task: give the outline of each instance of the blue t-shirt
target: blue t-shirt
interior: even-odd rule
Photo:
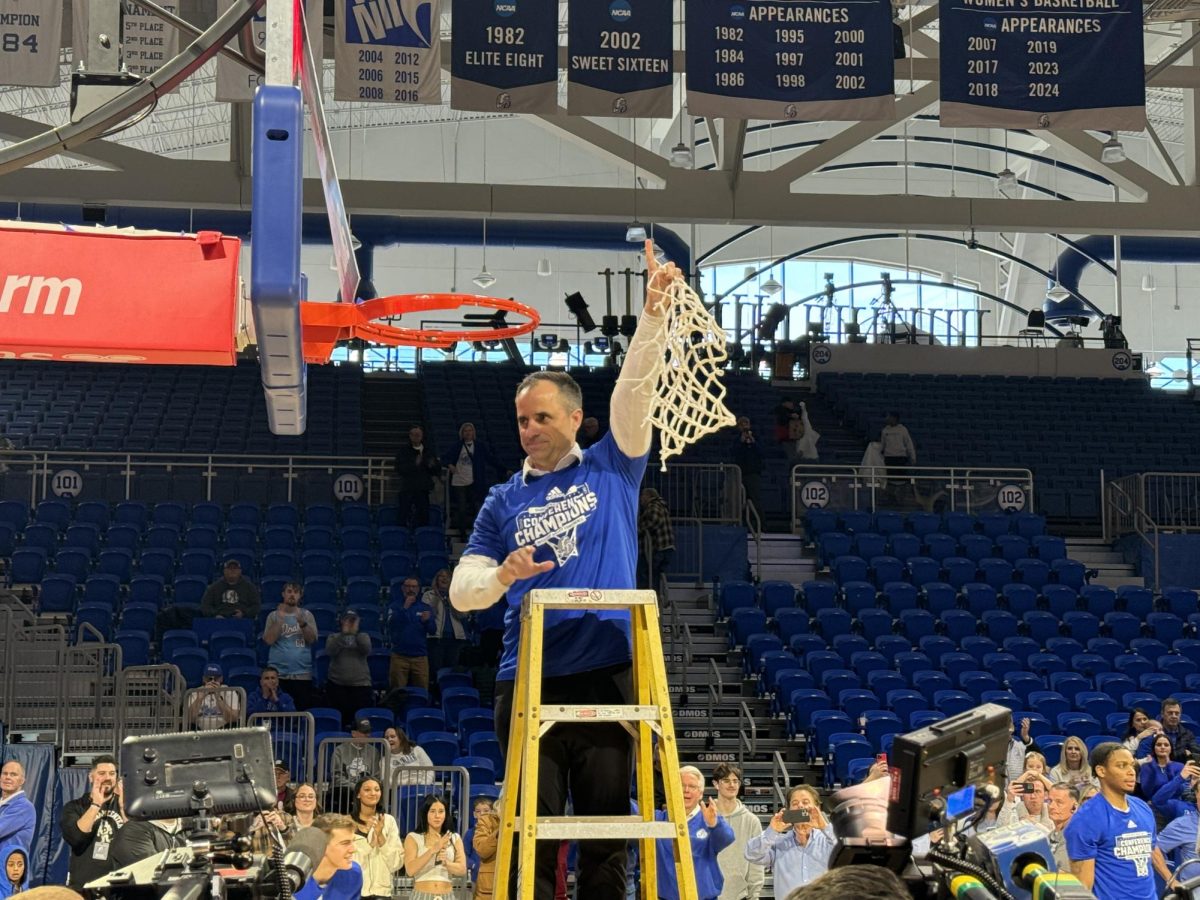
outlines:
[[[349,869],[338,869],[322,889],[311,875],[303,887],[294,893],[294,900],[360,900],[363,883],[363,876],[358,862],[352,862]]]
[[[552,560],[557,564],[551,571],[515,582],[507,591],[504,648],[497,680],[515,680],[520,624],[520,604],[526,592],[536,589],[631,589],[635,587],[637,501],[648,455],[629,458],[617,446],[610,432],[584,453],[581,463],[527,481],[520,472],[507,482],[492,488],[477,518],[466,553],[484,556],[500,562],[519,547],[533,545],[537,562]],[[630,661],[630,623],[628,611],[546,611],[543,677],[581,673]]]
[[[306,643],[300,627],[300,617],[311,618],[311,613],[301,610],[295,615],[281,616],[276,609],[270,613],[266,623],[268,628],[273,620],[282,619],[282,627],[279,637],[270,648],[268,658],[269,664],[277,669],[281,678],[311,677],[313,668],[311,647]]]
[[[1155,818],[1148,805],[1137,797],[1127,796],[1128,812],[1117,810],[1101,795],[1096,795],[1081,805],[1068,823],[1064,831],[1068,856],[1073,862],[1095,859],[1095,874],[1093,892],[1098,900],[1158,900],[1151,862],[1152,851],[1157,844]]]

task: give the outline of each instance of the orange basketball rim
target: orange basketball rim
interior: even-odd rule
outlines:
[[[302,340],[305,360],[310,363],[328,363],[335,344],[354,338],[392,346],[410,346],[433,349],[447,349],[457,342],[502,340],[532,333],[540,323],[540,316],[533,308],[514,300],[455,293],[428,293],[389,296],[356,303],[335,302],[331,303],[305,302],[301,303]],[[417,313],[451,312],[465,307],[488,309],[522,315],[527,321],[498,328],[493,327],[456,331],[400,327],[379,320]]]

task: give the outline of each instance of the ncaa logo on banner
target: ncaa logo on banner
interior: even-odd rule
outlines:
[[[1027,499],[1025,489],[1018,484],[1005,484],[1000,487],[997,496],[997,502],[1001,509],[1007,512],[1019,511],[1025,508]]]
[[[334,496],[340,501],[357,501],[362,497],[364,490],[363,480],[357,475],[352,473],[343,473],[335,478],[333,489]]]
[[[517,4],[511,0],[494,0],[493,7],[495,13],[502,18],[509,18],[517,12]]]
[[[612,20],[620,24],[625,24],[632,20],[632,10],[628,0],[613,0],[609,7],[609,12]]]
[[[818,344],[812,348],[811,354],[811,358],[814,363],[818,365],[826,365],[832,360],[832,350],[827,344]]]
[[[59,497],[73,498],[80,494],[83,484],[82,476],[75,470],[67,469],[56,471],[51,478],[50,487],[54,494]]]
[[[1132,357],[1129,352],[1121,350],[1114,353],[1111,360],[1112,367],[1118,371],[1128,371],[1132,366]]]
[[[984,20],[983,25],[984,30],[988,32],[995,32],[999,30],[999,25],[998,21],[992,18],[988,18]]]
[[[814,480],[805,483],[800,490],[800,499],[805,508],[814,508],[821,509],[826,507],[831,499],[828,485],[823,481]]]
[[[735,21],[743,21],[746,17],[746,11],[744,7],[740,5],[735,5],[730,7],[729,14],[731,19]]]

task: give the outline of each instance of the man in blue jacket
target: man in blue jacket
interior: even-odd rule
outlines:
[[[1181,865],[1197,858],[1197,838],[1200,821],[1199,800],[1196,793],[1197,782],[1200,778],[1200,764],[1189,761],[1177,775],[1161,787],[1154,795],[1151,803],[1153,810],[1167,820],[1167,824],[1159,831],[1158,838],[1159,849],[1172,863],[1177,874]],[[1180,877],[1190,877],[1200,872],[1190,867],[1188,873]]]
[[[405,577],[401,585],[402,599],[391,604],[389,608],[389,629],[391,641],[391,656],[389,674],[389,685],[393,689],[411,686],[428,691],[430,681],[427,637],[435,631],[435,622],[432,608],[420,599],[420,583],[414,576]]]
[[[703,797],[704,775],[696,767],[686,766],[680,769],[684,806],[687,820],[699,900],[716,900],[724,886],[724,878],[718,863],[718,854],[736,841],[733,829],[718,812],[714,800]],[[672,841],[661,838],[656,845],[657,882],[659,900],[679,900],[680,894],[676,876]],[[656,814],[656,820],[666,820],[666,813],[660,810]]]
[[[23,791],[25,776],[22,764],[15,760],[7,760],[0,769],[0,843],[21,842],[26,849],[30,847],[36,827],[36,815],[34,807]]]

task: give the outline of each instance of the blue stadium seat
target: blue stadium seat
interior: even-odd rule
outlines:
[[[1126,612],[1111,612],[1104,617],[1104,626],[1109,636],[1117,641],[1127,644],[1132,640],[1141,636],[1142,620],[1136,616]]]
[[[1084,566],[1076,561],[1067,559],[1060,559],[1054,561],[1051,565],[1054,577],[1058,583],[1068,585],[1078,590],[1084,586],[1086,578],[1086,572]]]
[[[1153,638],[1137,638],[1129,642],[1129,649],[1133,652],[1152,662],[1156,661],[1159,657],[1169,652],[1169,649],[1165,643]]]
[[[978,567],[973,561],[959,557],[950,556],[945,558],[942,563],[945,574],[945,581],[956,588],[960,589],[967,583],[975,580],[978,573]]]
[[[978,622],[975,615],[966,610],[953,609],[943,612],[939,617],[945,633],[951,640],[959,641],[968,636],[976,634]]]
[[[960,648],[955,643],[944,636],[935,634],[921,637],[916,643],[919,650],[927,655],[932,659],[936,659],[946,652],[952,652]]]
[[[294,505],[276,503],[268,507],[265,521],[266,525],[289,525],[295,529],[300,525],[300,512]]]
[[[874,641],[874,649],[890,660],[894,666],[897,654],[912,651],[912,644],[905,638],[897,634],[882,635]]]
[[[1086,653],[1073,655],[1069,661],[1072,669],[1088,679],[1094,679],[1094,675],[1111,671],[1112,663],[1107,658],[1098,654]]]
[[[13,552],[8,573],[8,584],[33,584],[40,583],[45,577],[47,557],[46,551],[40,547],[20,547]]]
[[[979,573],[983,581],[999,590],[1014,580],[1014,566],[1001,558],[988,557],[978,561]]]
[[[343,527],[355,527],[370,528],[372,524],[371,509],[366,503],[347,503],[341,507],[341,519]]]
[[[941,517],[935,513],[915,512],[908,514],[907,521],[908,530],[918,536],[923,537],[938,532],[941,527]]]
[[[901,675],[911,681],[916,673],[929,670],[932,665],[930,657],[924,652],[908,650],[897,653],[894,658],[894,664]]]
[[[994,610],[999,607],[996,588],[990,585],[980,582],[969,582],[961,586],[961,594],[966,608],[973,616],[980,617],[989,610]]]
[[[1028,698],[1029,705],[1034,708],[1041,714],[1052,721],[1061,713],[1067,713],[1071,711],[1071,703],[1067,698],[1057,691],[1031,691]]]
[[[931,581],[921,584],[921,597],[924,607],[933,614],[938,615],[945,611],[955,608],[958,596],[957,592],[951,585],[935,581]]]
[[[1105,722],[1108,716],[1118,711],[1116,702],[1107,692],[1093,691],[1085,691],[1075,695],[1074,703],[1077,710],[1093,717],[1101,722]]]
[[[1066,613],[1061,617],[1065,632],[1077,641],[1085,642],[1090,639],[1099,636],[1100,620],[1088,612],[1073,611]]]
[[[1117,605],[1119,609],[1138,617],[1147,617],[1153,609],[1153,593],[1148,589],[1132,585],[1122,585],[1117,590]]]
[[[1044,677],[1055,672],[1066,671],[1066,662],[1055,653],[1036,653],[1030,655],[1026,664],[1033,673]]]
[[[736,608],[753,607],[757,605],[757,594],[755,586],[749,582],[739,581],[729,581],[721,585],[719,602],[718,606],[719,614],[722,618],[728,617]]]
[[[1024,671],[1021,662],[1013,655],[1006,652],[999,651],[985,654],[981,660],[983,670],[990,673],[1002,682],[1012,673]]]
[[[868,576],[868,564],[866,560],[860,557],[851,555],[843,555],[834,559],[831,570],[835,581],[840,585],[848,581],[866,581]]]
[[[1161,701],[1178,693],[1182,690],[1182,685],[1179,680],[1169,675],[1155,672],[1142,675],[1139,680],[1139,689],[1155,694]]]
[[[962,691],[947,689],[936,691],[932,699],[934,708],[948,716],[954,716],[966,711],[979,704],[970,694]]]
[[[830,697],[823,691],[812,689],[802,689],[794,692],[789,699],[788,706],[790,711],[789,720],[789,733],[793,736],[798,733],[805,733],[808,729],[814,712],[823,709],[828,709],[833,705]]]
[[[872,526],[873,516],[870,512],[859,510],[845,510],[840,513],[841,528],[847,533],[854,534],[869,532]]]
[[[1045,684],[1043,680],[1031,672],[1018,671],[1008,673],[1005,678],[1005,685],[1007,689],[1018,696],[1027,706],[1029,696],[1031,692],[1045,689]]]
[[[1050,570],[1048,565],[1040,559],[1018,559],[1015,564],[1015,571],[1021,582],[1035,590],[1040,590],[1050,582]]]
[[[1042,588],[1042,596],[1050,613],[1060,617],[1067,612],[1077,610],[1079,603],[1079,596],[1074,589],[1066,585],[1048,584]],[[1093,614],[1101,615],[1094,610],[1089,609]]]
[[[948,558],[957,555],[958,541],[952,536],[939,533],[925,534],[925,555],[939,562],[943,562]]]
[[[886,705],[895,712],[902,721],[908,721],[912,713],[927,708],[927,698],[919,692],[909,689],[893,689],[886,694]]]
[[[825,767],[825,777],[827,785],[840,784],[845,785],[850,783],[849,764],[852,759],[867,757],[872,755],[873,749],[869,742],[857,734],[847,732],[831,735],[827,763]]]
[[[897,580],[883,584],[882,597],[884,607],[893,614],[897,614],[905,609],[918,608],[919,594],[917,587],[903,581]]]
[[[805,581],[802,586],[803,605],[810,615],[814,615],[821,609],[836,607],[837,602],[837,587],[834,583],[826,581]]]
[[[767,632],[767,618],[764,611],[755,607],[742,607],[732,611],[729,618],[729,639],[731,648],[743,645],[750,635]]]
[[[853,721],[858,722],[865,711],[879,706],[879,699],[872,691],[862,688],[853,673],[843,672],[832,674],[827,678],[828,685],[822,688],[832,696],[837,696],[836,706],[847,714]]]
[[[959,555],[977,563],[993,555],[994,545],[992,539],[983,535],[965,534],[959,540]]]
[[[817,611],[815,618],[817,630],[828,642],[836,635],[848,633],[851,627],[852,620],[850,615],[847,611],[839,609],[822,609]]]
[[[976,519],[971,514],[959,511],[952,511],[944,514],[942,525],[942,531],[956,538],[961,538],[968,535],[974,535],[976,531]]]
[[[831,649],[842,657],[847,665],[855,653],[870,651],[869,644],[865,638],[858,634],[838,634],[831,639]]]
[[[910,641],[917,642],[923,637],[933,635],[936,625],[936,621],[931,613],[925,610],[915,609],[909,609],[901,612],[898,618],[901,630]]]
[[[922,542],[917,536],[905,533],[891,534],[889,542],[889,551],[891,555],[905,562],[913,557],[921,555],[922,547]]]
[[[818,542],[818,555],[820,563],[823,567],[829,567],[836,558],[850,554],[852,546],[852,539],[849,535],[839,532],[833,532],[820,535]]]
[[[934,710],[923,710],[913,712],[909,718],[909,725],[910,729],[915,730],[921,729],[945,719],[947,715],[943,712]]]
[[[1018,535],[1005,534],[996,538],[996,546],[1000,553],[1001,558],[1013,563],[1030,556],[1030,545],[1027,539]]]
[[[1019,625],[1017,618],[1007,611],[1001,610],[988,610],[981,617],[982,623],[987,635],[996,641],[1001,641],[1008,637],[1016,636]]]
[[[1171,644],[1183,637],[1184,621],[1175,614],[1167,612],[1153,612],[1144,617],[1150,633],[1155,639]]]
[[[890,556],[875,556],[870,558],[871,580],[880,587],[889,582],[898,582],[903,578],[904,566],[900,559]]]
[[[1155,665],[1148,659],[1136,653],[1132,652],[1119,655],[1113,662],[1113,666],[1116,671],[1138,681],[1144,675],[1152,673]]]
[[[70,574],[53,574],[45,577],[41,582],[38,597],[37,609],[40,614],[70,614],[75,610],[78,594],[76,579]]]
[[[941,563],[929,557],[915,556],[908,559],[906,565],[909,583],[923,587],[928,583],[940,582],[941,570]]]
[[[1038,596],[1037,590],[1027,584],[1013,584],[1005,585],[1001,592],[1004,598],[1004,604],[1010,613],[1019,617],[1030,611],[1037,610]]]
[[[856,615],[862,611],[875,608],[877,599],[877,591],[875,585],[867,581],[847,581],[841,585],[841,591],[843,607],[852,615]]]
[[[963,652],[950,652],[942,655],[938,662],[939,666],[956,684],[964,672],[975,670],[979,663],[973,655]]]
[[[1194,639],[1182,639],[1174,642],[1172,646],[1172,651],[1186,658],[1200,667],[1200,640]]]
[[[763,608],[767,615],[773,618],[779,610],[795,608],[796,602],[796,588],[787,581],[765,581],[760,586]]]
[[[1200,612],[1197,592],[1188,588],[1168,586],[1163,588],[1162,593],[1163,600],[1167,611],[1185,620],[1189,615]]]
[[[945,673],[935,670],[924,670],[914,672],[911,679],[914,690],[921,691],[932,704],[936,692],[954,689],[953,683]]]
[[[1031,537],[1031,545],[1038,558],[1047,563],[1051,563],[1057,560],[1066,558],[1066,544],[1064,539],[1054,536],[1039,535]]]
[[[114,642],[120,646],[122,651],[122,667],[133,667],[149,665],[150,657],[150,632],[136,630],[120,629],[113,636]]]

